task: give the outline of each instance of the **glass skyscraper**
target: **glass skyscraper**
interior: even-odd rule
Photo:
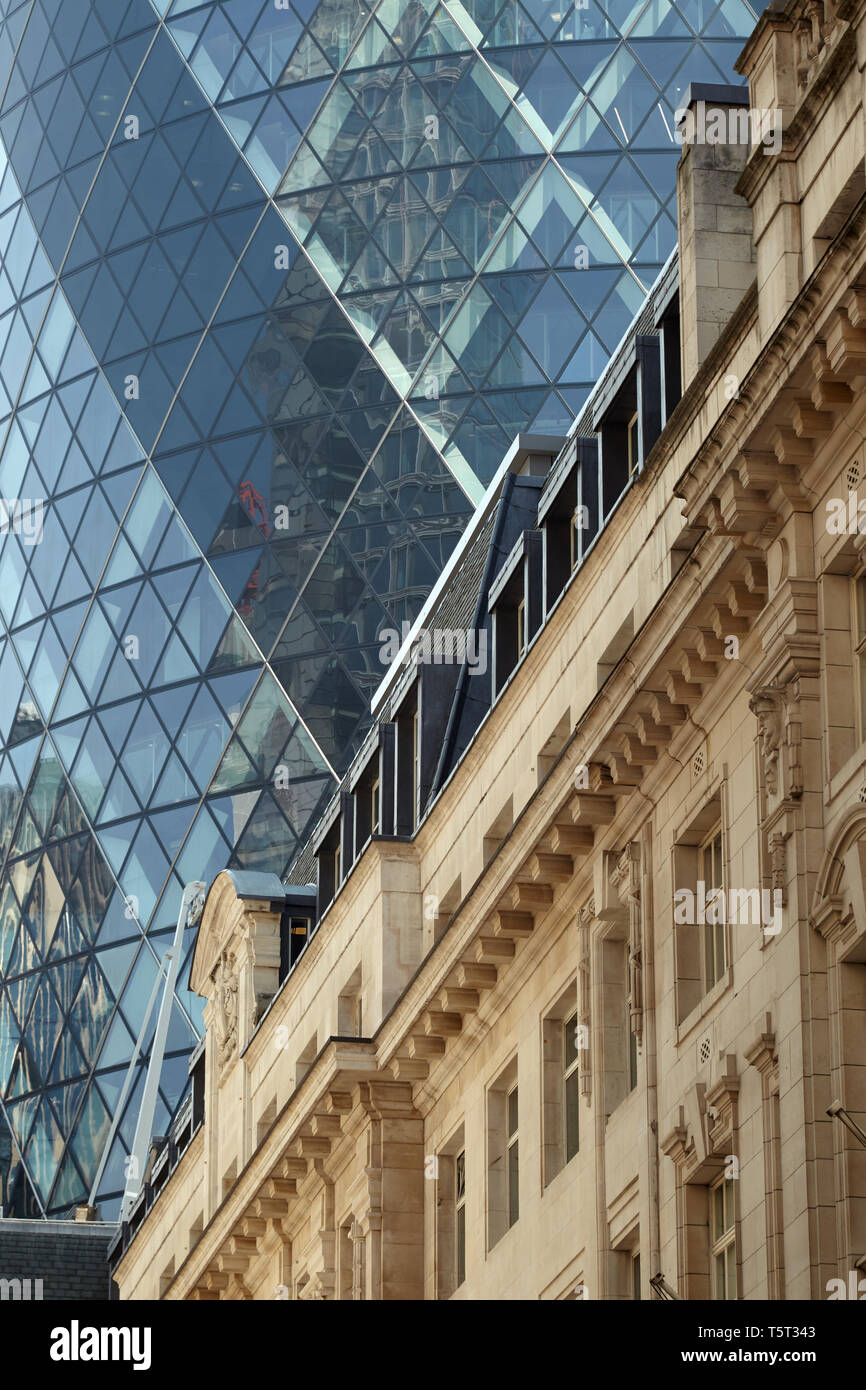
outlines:
[[[7,1211],[60,1214],[91,1193],[184,883],[235,866],[284,872],[364,732],[368,698],[382,677],[382,632],[414,617],[511,439],[519,431],[564,432],[675,241],[673,113],[690,81],[734,81],[733,62],[757,15],[739,0],[249,0],[0,0],[0,927],[0,1198]],[[163,1131],[186,1085],[186,1059],[200,1029],[200,1001],[186,990],[185,964],[172,1018],[155,1129]],[[142,1063],[96,1192],[107,1218],[117,1214],[150,1038],[144,1031]]]

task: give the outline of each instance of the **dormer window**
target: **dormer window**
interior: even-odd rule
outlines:
[[[420,733],[418,713],[418,686],[416,680],[402,701],[394,719],[396,727],[396,832],[402,835],[411,835],[417,828],[419,809],[420,771]]]
[[[600,400],[594,422],[599,434],[601,457],[602,520],[606,521],[618,503],[626,488],[637,474],[660,434],[662,413],[660,367],[660,342],[658,334],[637,334],[632,347],[619,364]]]
[[[338,893],[346,873],[350,871],[354,860],[354,813],[353,796],[342,791],[332,804],[318,829],[314,847],[318,868],[317,918],[322,916]]]
[[[286,891],[286,899],[282,910],[280,922],[280,950],[279,983],[283,982],[294,967],[315,930],[316,890],[311,886],[289,886]]]
[[[319,916],[323,913],[334,899],[340,887],[342,876],[342,846],[341,842],[342,830],[341,819],[337,817],[328,831],[317,852],[318,863],[319,905]]]
[[[420,779],[420,747],[418,710],[417,706],[413,713],[411,723],[411,748],[412,770],[412,804],[415,809],[413,818],[417,823],[417,817],[419,801]]]
[[[633,476],[638,471],[641,462],[640,453],[640,440],[639,417],[636,411],[628,422],[628,461],[629,477]]]
[[[539,531],[523,531],[488,591],[488,609],[493,617],[493,657],[494,695],[498,695],[525,654],[542,622],[543,538]]]
[[[598,444],[596,438],[573,437],[568,442],[561,461],[546,480],[537,511],[537,524],[544,537],[543,573],[545,614],[550,612],[574,573],[582,563],[598,531]]]
[[[358,762],[350,775],[349,790],[352,799],[353,833],[349,839],[344,839],[344,854],[349,843],[355,860],[359,857],[372,839],[380,836],[393,834],[393,806],[394,724],[386,723],[374,727],[359,755]]]
[[[576,508],[571,520],[570,535],[570,567],[573,572],[580,562],[581,554],[581,521],[583,514],[583,508]]]

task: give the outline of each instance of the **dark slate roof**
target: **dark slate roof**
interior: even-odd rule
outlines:
[[[422,629],[486,630],[489,642],[491,622],[487,609],[487,596],[491,585],[522,531],[535,525],[539,497],[546,478],[505,470],[497,482],[498,494],[491,502],[489,491],[484,503],[489,511],[473,534],[471,523],[458,547],[466,550],[438,593],[435,589],[420,617]],[[593,423],[607,397],[619,389],[621,379],[633,363],[637,336],[652,333],[675,303],[678,287],[678,260],[673,251],[568,433],[570,438],[593,434]],[[492,674],[489,661],[486,678],[476,674],[470,680],[466,664],[458,675],[442,752],[430,795],[432,801],[458,763],[490,707]],[[341,791],[348,788],[356,771],[363,766],[376,742],[378,724],[391,719],[412,675],[412,663],[405,663],[404,670],[392,679],[384,699],[374,697],[375,723],[322,816],[319,826],[328,818]],[[315,828],[285,877],[288,884],[310,884],[316,881]],[[528,452],[552,450],[560,441],[563,445],[547,476],[571,453],[567,442],[525,435],[516,441],[507,460],[525,440]]]

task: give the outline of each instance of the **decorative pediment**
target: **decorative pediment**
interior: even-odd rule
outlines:
[[[217,876],[204,902],[191,973],[191,987],[210,1002],[205,1023],[215,1028],[218,1053],[223,1069],[245,1045],[278,987],[280,955],[280,920],[286,890],[276,875],[225,871]]]
[[[727,1159],[734,1155],[737,1138],[737,1109],[740,1081],[736,1068],[736,1058],[729,1054],[725,1060],[725,1071],[718,1081],[706,1091],[708,1148],[713,1155]]]
[[[677,1122],[661,1144],[662,1151],[675,1162],[685,1183],[703,1183],[715,1176],[723,1165],[735,1156],[737,1128],[737,1105],[740,1082],[736,1070],[736,1058],[730,1055],[725,1058],[725,1069],[718,1081],[708,1088],[699,1082],[689,1088],[683,1105],[678,1108]]]
[[[818,878],[810,916],[811,925],[845,954],[858,949],[866,952],[866,806],[860,804],[849,812],[836,832],[825,856]]]

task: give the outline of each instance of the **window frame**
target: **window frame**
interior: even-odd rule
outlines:
[[[519,1083],[515,1082],[506,1092],[505,1101],[505,1155],[506,1231],[511,1229],[519,1219],[520,1212],[519,1189]],[[512,1099],[514,1104],[515,1119],[514,1128],[511,1128]]]
[[[575,1039],[579,1023],[577,1007],[562,1023],[562,1140],[563,1166],[567,1165],[580,1151],[580,1050],[573,1044],[572,1049],[574,1056],[569,1063],[569,1033]],[[575,1110],[576,1128],[576,1143],[573,1150],[569,1150],[569,1082],[577,1089]]]
[[[708,905],[710,891],[722,895],[715,900],[725,907],[727,897],[725,880],[724,839],[722,824],[720,817],[698,847],[698,881],[704,883]],[[706,921],[702,924],[701,965],[704,996],[724,977],[728,965],[726,909],[720,921]],[[707,853],[710,857],[710,870],[713,882],[709,882],[706,876]]]
[[[670,861],[673,893],[672,913],[674,938],[676,1018],[678,1040],[682,1039],[696,1022],[733,983],[734,953],[728,922],[724,922],[725,969],[712,988],[707,988],[707,977],[704,924],[700,920],[698,884],[702,877],[701,848],[721,830],[721,874],[724,887],[728,882],[728,825],[729,819],[727,777],[715,778],[708,788],[698,811],[691,814],[673,829]],[[683,909],[690,901],[693,912],[684,915]],[[690,896],[685,900],[677,896],[685,891]]]
[[[578,505],[572,515],[569,529],[570,539],[570,570],[572,574],[578,567],[581,561],[581,531],[580,520],[582,516],[582,509]]]
[[[866,741],[866,569],[854,578],[852,585],[852,643],[854,659],[853,663],[855,671],[858,744]]]
[[[454,1269],[455,1289],[460,1288],[466,1279],[466,1177],[465,1162],[466,1152],[464,1147],[454,1157],[454,1200],[455,1220],[454,1253],[455,1268]]]
[[[412,803],[413,811],[412,816],[414,829],[418,827],[419,817],[420,783],[420,730],[419,713],[417,703],[411,718],[412,762]]]
[[[632,477],[639,471],[641,463],[640,436],[640,426],[639,411],[636,409],[628,421],[626,430],[628,457],[628,477]]]
[[[735,1181],[724,1172],[708,1186],[708,1228],[710,1279],[710,1298],[715,1301],[737,1301],[737,1245]],[[721,1193],[722,1217],[723,1224],[719,1232],[716,1227],[717,1207],[716,1193]],[[723,1271],[722,1290],[720,1294],[718,1276],[719,1260]]]

